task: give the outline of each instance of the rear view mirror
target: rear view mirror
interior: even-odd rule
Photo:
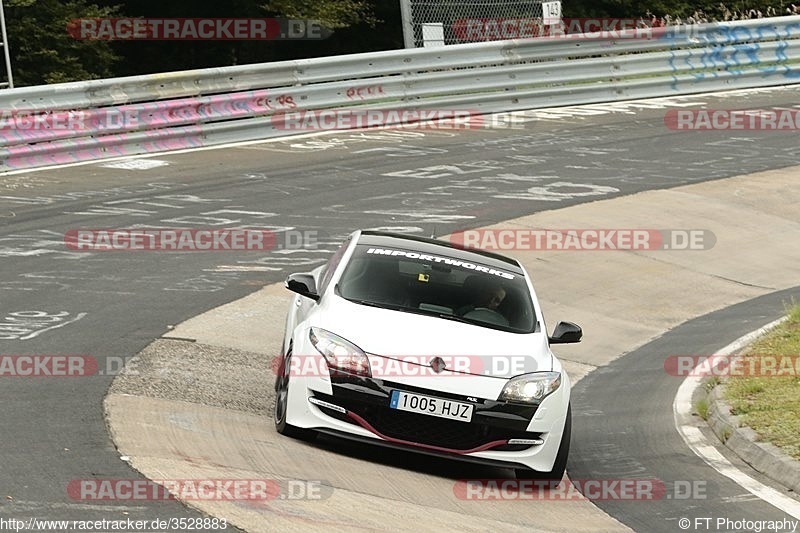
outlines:
[[[285,282],[285,287],[291,291],[316,301],[320,300],[320,296],[316,291],[316,284],[314,278],[311,274],[301,273],[295,273],[288,276]]]
[[[561,321],[556,326],[552,336],[548,337],[550,344],[579,343],[582,337],[582,330],[580,326],[570,322]]]

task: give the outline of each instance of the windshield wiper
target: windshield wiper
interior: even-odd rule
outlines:
[[[410,309],[401,305],[374,301],[351,298],[347,298],[343,296],[340,296],[344,299],[350,302],[362,305],[379,308],[394,310],[406,311]]]
[[[431,314],[431,316],[436,316],[445,319],[459,322],[473,325],[478,324],[482,324],[482,322],[473,321],[457,315],[453,315],[444,313],[439,313],[435,314]]]
[[[359,304],[372,307],[401,311],[426,316],[437,317],[474,325],[476,322],[454,315],[443,313],[439,313],[427,311],[412,307],[403,306],[403,305],[366,300],[354,298],[348,298],[340,295],[342,298],[353,303]]]

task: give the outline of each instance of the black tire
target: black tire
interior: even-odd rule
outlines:
[[[549,481],[556,485],[560,482],[564,475],[568,458],[571,438],[571,404],[568,406],[565,425],[555,462],[552,470],[548,472],[544,472],[521,468],[515,469],[517,479],[528,479]]]
[[[275,388],[276,395],[273,416],[276,431],[280,434],[289,437],[309,441],[313,440],[317,437],[317,432],[307,429],[301,428],[291,425],[286,422],[288,391],[290,375],[291,346],[288,352],[282,361],[276,373]]]

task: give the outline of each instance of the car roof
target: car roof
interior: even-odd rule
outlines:
[[[362,230],[358,240],[358,244],[378,247],[399,248],[427,254],[444,254],[452,258],[468,261],[477,261],[476,255],[480,257],[480,262],[487,266],[509,270],[520,275],[524,274],[517,260],[502,255],[474,248],[459,246],[452,243],[435,239],[396,233],[368,230]]]

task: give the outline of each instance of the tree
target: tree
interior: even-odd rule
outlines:
[[[712,1],[701,2],[681,0],[572,0],[564,3],[564,14],[568,17],[617,17],[628,18],[654,16],[659,18],[667,17],[685,20],[692,18],[701,21],[721,21],[742,18],[750,18],[758,16],[778,16],[786,14],[786,6],[790,4],[772,0],[738,0],[734,2]]]
[[[123,9],[127,16],[151,18],[262,18],[268,17],[317,20],[334,31],[331,37],[323,40],[268,40],[216,41],[212,40],[174,41],[114,41],[113,47],[124,59],[117,70],[120,75],[131,75],[277,61],[393,48],[391,39],[403,43],[399,19],[399,3],[395,0],[376,0],[377,5],[387,4],[397,12],[395,27],[375,30],[374,25],[378,23],[371,0],[271,0],[266,5],[263,0],[172,0],[168,2],[151,0],[125,0]],[[102,3],[120,0],[94,0]]]
[[[5,11],[9,51],[15,84],[19,86],[44,84],[111,77],[115,74],[113,68],[118,58],[107,41],[75,40],[67,31],[69,21],[82,17],[116,17],[119,9],[113,6],[101,7],[83,0],[5,0]]]
[[[373,25],[377,22],[374,16],[373,7],[369,2],[361,0],[271,0],[263,6],[266,11],[286,18],[319,20],[331,29],[349,27],[358,24],[365,23]]]

